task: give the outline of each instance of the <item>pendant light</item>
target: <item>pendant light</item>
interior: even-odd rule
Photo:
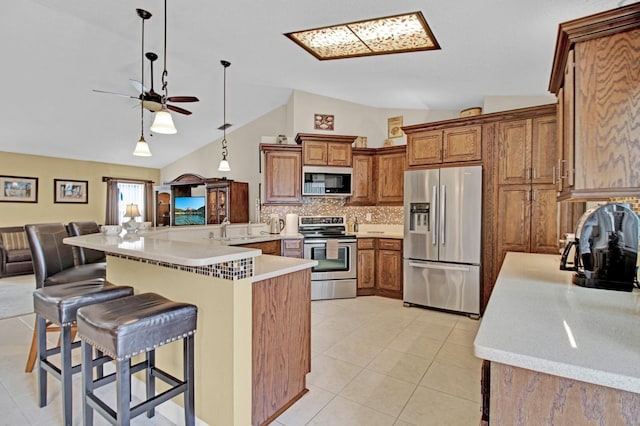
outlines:
[[[231,171],[230,166],[227,157],[228,151],[227,146],[226,133],[226,129],[232,125],[226,122],[226,69],[231,65],[229,61],[221,60],[221,63],[224,68],[223,91],[223,125],[218,128],[219,130],[223,130],[223,138],[221,142],[222,146],[222,159],[219,164],[218,171]]]
[[[178,132],[173,122],[171,115],[166,107],[166,103],[168,95],[167,82],[167,78],[168,74],[166,65],[167,41],[167,0],[165,0],[164,5],[164,68],[162,76],[162,88],[163,94],[161,104],[162,102],[161,110],[156,112],[153,124],[150,128],[150,130],[156,133],[167,134],[174,134]]]
[[[147,157],[152,155],[148,144],[144,138],[144,109],[143,105],[144,93],[144,22],[151,17],[150,13],[141,9],[137,9],[138,15],[142,18],[142,22],[141,65],[141,95],[140,99],[141,121],[141,133],[140,138],[136,145],[133,155],[136,156],[143,156]]]

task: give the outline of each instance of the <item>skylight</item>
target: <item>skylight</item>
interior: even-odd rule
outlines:
[[[412,13],[372,19],[284,34],[298,44],[319,60],[324,60],[354,57],[441,49],[432,33],[422,13],[418,11]]]

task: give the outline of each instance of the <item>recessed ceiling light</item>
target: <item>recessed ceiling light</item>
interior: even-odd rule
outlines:
[[[441,49],[432,33],[422,13],[418,11],[412,13],[385,17],[319,28],[284,34],[318,59],[324,60],[397,53]]]

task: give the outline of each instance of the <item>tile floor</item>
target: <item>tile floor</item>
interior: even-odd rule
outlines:
[[[480,417],[480,360],[474,357],[472,346],[479,322],[462,316],[403,306],[401,301],[373,296],[341,300],[312,302],[312,371],[307,378],[309,392],[272,423],[279,426],[310,425],[462,425],[478,425]],[[0,425],[44,425],[61,424],[59,386],[55,380],[50,380],[50,404],[44,408],[38,408],[36,397],[36,373],[26,374],[23,369],[30,342],[34,315],[0,320],[0,413]],[[170,421],[158,414],[154,419],[139,416],[131,423],[141,425],[172,425]],[[81,424],[81,411],[77,396],[74,400],[74,424]],[[79,395],[80,379],[78,374],[74,379],[74,396]],[[107,424],[100,416],[95,416],[95,425]]]

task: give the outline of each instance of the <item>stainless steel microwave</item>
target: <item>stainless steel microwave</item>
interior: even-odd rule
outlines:
[[[303,183],[302,196],[342,196],[344,197],[352,195],[352,168],[348,167],[330,167],[304,166],[302,171],[303,173]]]

